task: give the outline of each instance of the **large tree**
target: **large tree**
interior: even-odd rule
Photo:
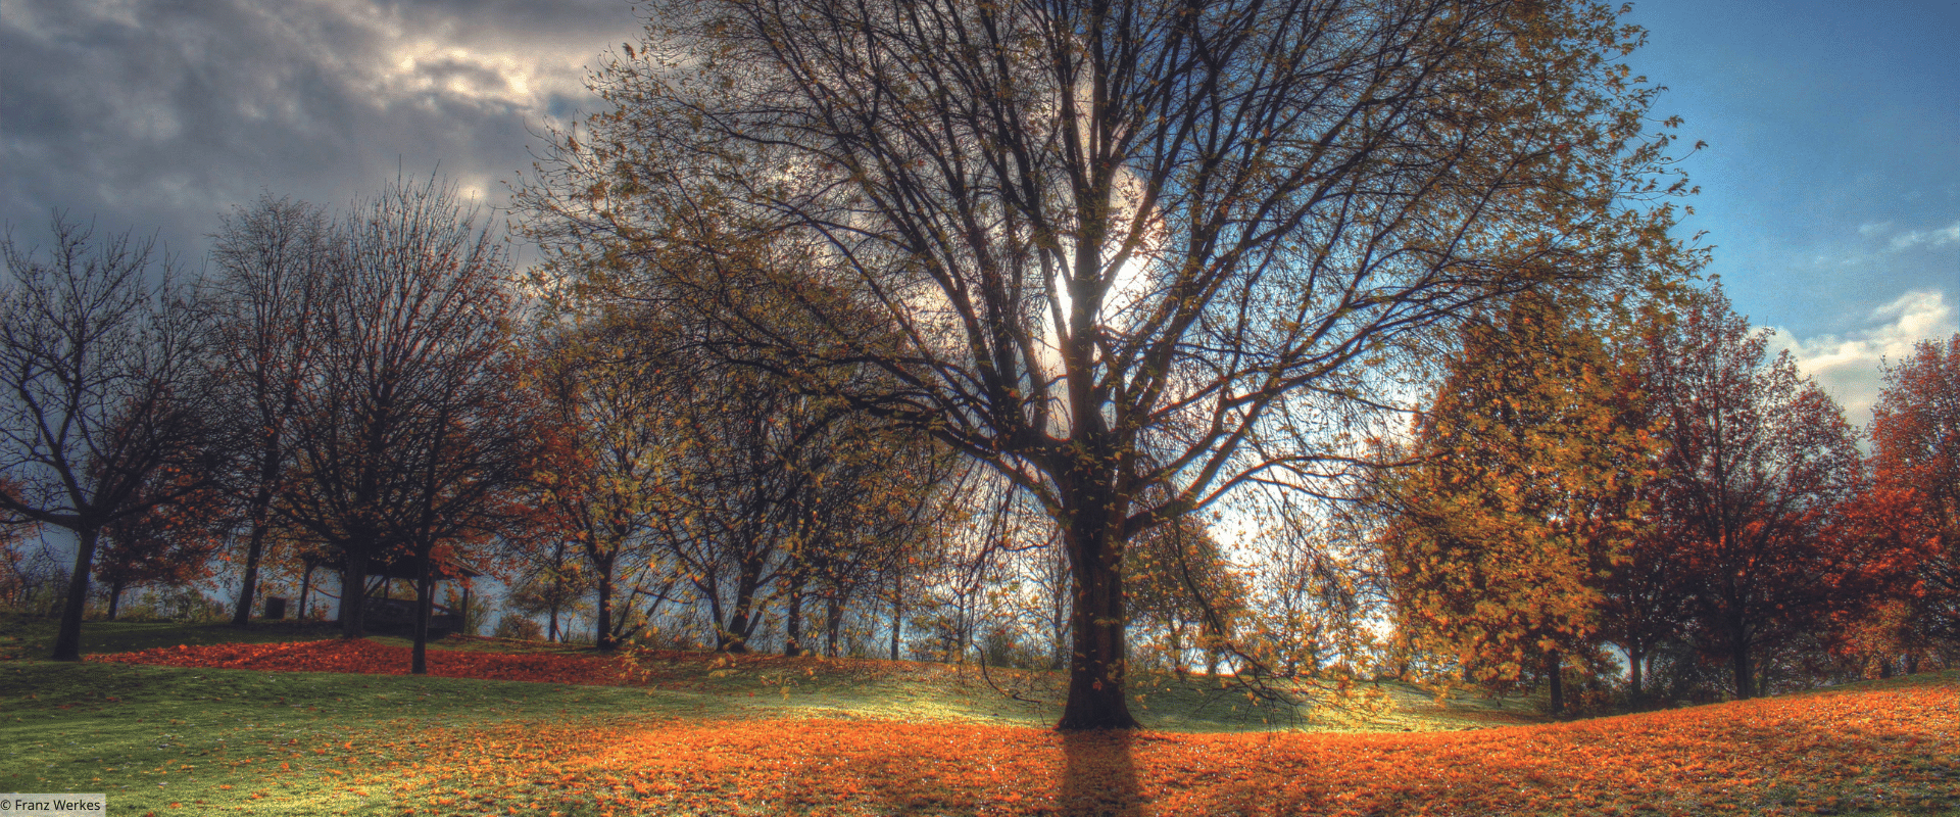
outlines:
[[[1948,638],[1960,640],[1960,333],[1943,342],[1921,341],[1907,359],[1885,370],[1885,386],[1873,411],[1874,475],[1881,490],[1891,492],[1905,512],[1891,515],[1892,533],[1908,541],[1921,554],[1913,578],[1918,584],[1915,605],[1927,626]]]
[[[601,315],[583,324],[574,321],[540,327],[529,379],[542,413],[530,430],[539,451],[530,497],[534,510],[524,538],[542,570],[538,587],[565,587],[567,577],[549,567],[563,562],[560,546],[569,545],[586,569],[580,577],[596,594],[595,643],[600,650],[614,650],[628,618],[617,613],[621,567],[644,566],[660,561],[648,538],[659,518],[676,514],[678,469],[662,467],[680,455],[676,445],[684,430],[671,424],[674,393],[662,387],[672,378],[662,376],[660,360],[639,354],[627,340],[633,335],[633,322]],[[558,637],[556,603],[551,608],[550,636]]]
[[[1327,439],[1299,440],[1326,408],[1368,388],[1362,362],[1490,297],[1638,263],[1639,243],[1664,248],[1665,211],[1627,211],[1621,193],[1649,189],[1668,140],[1642,134],[1651,92],[1611,63],[1639,38],[1601,4],[1440,0],[1011,0],[1002,3],[781,0],[663,0],[651,4],[649,37],[600,70],[595,87],[614,107],[559,138],[543,180],[527,192],[536,232],[597,281],[635,297],[665,299],[721,324],[720,356],[891,421],[919,428],[1017,482],[1058,522],[1072,574],[1074,627],[1064,729],[1134,726],[1124,693],[1124,549],[1131,537],[1253,483],[1298,485],[1339,452]],[[877,378],[835,376],[870,368]]]
[[[1575,304],[1527,294],[1490,319],[1470,322],[1463,336],[1463,347],[1428,409],[1419,416],[1414,464],[1388,480],[1383,495],[1399,512],[1382,540],[1402,627],[1423,646],[1447,656],[1482,680],[1515,680],[1526,666],[1541,666],[1550,684],[1552,711],[1562,709],[1562,658],[1595,645],[1601,637],[1602,583],[1627,559],[1621,552],[1645,521],[1638,491],[1653,474],[1658,447],[1646,427],[1628,421],[1643,413],[1629,410],[1635,391],[1631,367],[1614,357]]]
[[[1831,607],[1834,584],[1819,579],[1844,574],[1853,551],[1831,547],[1824,533],[1837,510],[1856,488],[1862,471],[1854,435],[1834,401],[1810,379],[1799,374],[1788,352],[1769,358],[1767,332],[1752,332],[1745,317],[1735,313],[1719,286],[1690,298],[1674,323],[1652,328],[1644,339],[1643,378],[1655,413],[1666,423],[1663,477],[1651,483],[1656,521],[1682,567],[1708,649],[1729,659],[1735,694],[1745,699],[1759,692],[1753,671],[1757,651],[1812,623]]]
[[[321,350],[318,311],[328,301],[329,265],[333,258],[331,225],[322,209],[308,203],[264,196],[250,208],[241,208],[224,218],[211,250],[215,271],[200,302],[213,319],[208,320],[210,357],[218,398],[213,406],[231,467],[224,470],[222,483],[244,527],[243,574],[232,623],[240,628],[249,625],[263,557],[277,520],[272,510],[292,462],[294,421]]]
[[[45,257],[17,246],[10,235],[3,243],[8,279],[0,287],[0,475],[0,512],[73,532],[76,542],[75,560],[53,654],[56,660],[78,660],[80,631],[98,541],[106,525],[177,500],[204,485],[200,419],[195,396],[199,334],[195,315],[178,298],[169,264],[160,264],[152,242],[131,242],[126,234],[93,243],[90,230],[56,218],[53,227],[54,243]],[[155,473],[169,466],[194,476],[153,492]]]
[[[480,229],[453,190],[432,180],[421,185],[397,182],[352,210],[335,236],[327,298],[317,309],[319,352],[293,418],[294,473],[278,507],[288,520],[340,555],[342,571],[341,621],[344,635],[355,638],[364,632],[364,594],[371,559],[411,562],[417,571],[416,673],[424,668],[425,626],[432,582],[443,577],[457,546],[491,536],[507,519],[505,494],[521,476],[532,452],[522,432],[532,413],[518,388],[511,332],[516,303],[509,257],[488,229]]]

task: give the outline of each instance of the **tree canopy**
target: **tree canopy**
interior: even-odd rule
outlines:
[[[1178,2],[834,3],[830,2],[652,2],[648,36],[596,72],[594,86],[611,107],[558,138],[540,180],[526,192],[534,235],[560,251],[561,270],[625,297],[676,302],[720,325],[717,353],[873,415],[923,430],[1011,479],[1057,520],[1072,570],[1075,643],[1064,729],[1134,725],[1124,694],[1124,550],[1130,538],[1253,484],[1300,486],[1346,468],[1338,410],[1384,369],[1366,366],[1486,300],[1563,281],[1582,285],[1668,264],[1668,209],[1637,206],[1628,195],[1659,192],[1670,138],[1648,132],[1645,114],[1654,92],[1614,62],[1640,39],[1603,4],[1398,0]],[[835,377],[834,372],[879,369],[879,378]]]

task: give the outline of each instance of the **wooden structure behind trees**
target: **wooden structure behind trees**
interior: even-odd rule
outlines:
[[[445,582],[459,582],[462,586],[459,605],[455,608],[435,603],[433,592],[423,593],[417,589],[426,566],[411,558],[396,558],[370,562],[368,569],[373,586],[362,595],[364,625],[368,631],[413,637],[417,632],[418,616],[422,615],[427,639],[438,639],[449,634],[462,632],[472,601],[473,581],[484,576],[481,572],[459,564],[426,565],[435,574],[428,583],[432,591]],[[408,583],[409,598],[400,598],[393,592],[394,582]]]

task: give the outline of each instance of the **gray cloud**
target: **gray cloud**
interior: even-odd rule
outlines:
[[[534,135],[551,121],[549,114],[597,107],[582,85],[586,65],[620,42],[637,39],[643,25],[625,0],[429,0],[425,2],[325,0],[261,3],[244,0],[0,0],[0,213],[19,241],[37,244],[53,208],[112,230],[157,231],[173,250],[195,265],[220,212],[252,200],[262,190],[337,206],[402,172],[423,177],[435,169],[494,206],[506,200],[502,184],[529,167]]]

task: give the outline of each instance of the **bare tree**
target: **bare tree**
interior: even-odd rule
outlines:
[[[539,238],[586,259],[591,280],[631,297],[669,299],[722,325],[721,355],[894,422],[917,427],[1016,481],[1058,522],[1073,577],[1071,687],[1059,728],[1126,727],[1124,549],[1131,537],[1256,484],[1300,487],[1347,461],[1340,442],[1303,433],[1330,406],[1367,398],[1371,360],[1488,298],[1558,282],[1584,283],[1666,252],[1667,209],[1626,210],[1623,193],[1652,189],[1668,140],[1642,131],[1650,93],[1611,62],[1639,39],[1600,4],[1402,0],[1011,0],[999,3],[782,0],[657,0],[647,41],[602,69],[594,85],[615,107],[560,138],[545,178],[528,193]],[[870,367],[879,378],[834,377]]]
[[[242,585],[233,618],[234,627],[248,626],[264,550],[274,522],[273,504],[292,459],[293,422],[319,353],[317,309],[327,300],[328,264],[331,259],[331,227],[322,209],[307,203],[266,196],[249,209],[240,209],[224,219],[211,251],[217,272],[199,303],[210,313],[211,350],[226,449],[235,462],[225,473],[224,487],[238,505],[246,536]]]
[[[342,634],[354,638],[364,631],[364,590],[371,558],[407,559],[418,569],[415,672],[422,672],[430,589],[460,545],[489,537],[504,521],[500,493],[514,485],[530,455],[521,430],[530,417],[517,389],[510,332],[515,304],[508,257],[489,231],[477,229],[451,189],[432,180],[419,186],[398,182],[354,209],[339,231],[332,263],[331,298],[319,309],[319,355],[294,417],[296,475],[281,504],[283,514],[343,556]]]
[[[126,234],[91,245],[92,231],[55,217],[53,246],[45,257],[17,246],[10,234],[3,243],[9,279],[0,290],[0,469],[12,482],[0,482],[0,509],[39,524],[67,529],[77,537],[75,559],[52,658],[78,660],[81,623],[99,537],[109,524],[172,502],[205,484],[195,397],[199,336],[194,312],[177,300],[170,262],[158,259],[152,241],[131,242]],[[169,489],[143,491],[160,469],[179,469],[191,478],[169,481]]]

